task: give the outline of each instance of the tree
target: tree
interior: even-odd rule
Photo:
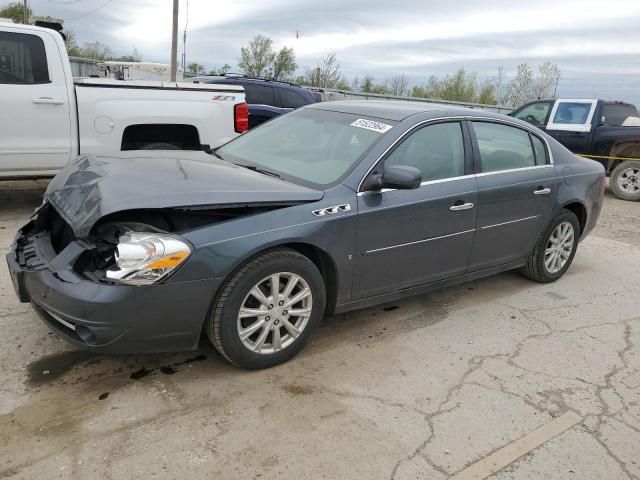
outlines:
[[[63,34],[65,38],[65,45],[69,56],[80,56],[81,54],[80,49],[77,43],[75,33],[69,30],[63,30]]]
[[[366,75],[363,80],[362,83],[361,88],[360,90],[365,93],[372,93],[372,92],[374,88],[374,77],[370,76],[371,75]]]
[[[276,54],[271,68],[272,78],[276,80],[284,80],[289,78],[295,71],[297,67],[295,60],[295,54],[293,48],[282,47]]]
[[[194,62],[187,65],[187,72],[192,75],[194,76],[199,75],[204,73],[204,69],[203,65]]]
[[[496,98],[495,87],[491,80],[485,80],[479,87],[479,91],[475,100],[478,103],[489,105],[495,105],[498,103]]]
[[[107,60],[112,58],[112,53],[110,48],[106,45],[98,41],[84,43],[79,49],[79,56],[86,58],[94,59],[99,60]]]
[[[276,53],[273,49],[273,41],[268,37],[261,35],[257,35],[250,41],[248,47],[241,47],[241,57],[238,62],[241,71],[248,76],[273,78],[279,80],[287,79],[294,73],[297,68],[295,60],[295,54],[293,48],[283,47]]]
[[[404,95],[408,93],[408,88],[409,80],[407,76],[402,74],[393,77],[388,81],[389,89],[389,93],[392,95],[400,96]]]
[[[345,78],[341,71],[341,65],[338,63],[335,52],[330,52],[313,68],[307,68],[304,77],[304,84],[311,86],[323,88],[337,88],[339,84],[344,87],[347,83]]]
[[[269,38],[259,34],[252,39],[247,47],[241,47],[241,57],[238,61],[240,69],[244,74],[254,77],[268,77],[271,73],[276,54],[273,51],[273,41]]]
[[[506,96],[504,91],[506,74],[505,75],[504,66],[499,66],[496,74],[493,78],[494,92],[496,99],[497,104],[501,105],[505,103],[505,98]]]
[[[228,73],[231,68],[230,64],[225,63],[222,67],[213,67],[212,69],[208,71],[207,75],[212,76],[223,76],[227,73]]]
[[[557,64],[553,64],[548,61],[538,67],[538,73],[535,78],[532,87],[532,95],[535,99],[553,96],[555,88],[560,77],[560,70]]]
[[[506,98],[506,103],[512,106],[518,106],[523,104],[532,99],[532,95],[534,79],[534,73],[530,66],[526,63],[522,63],[517,66],[517,72],[515,78],[510,81],[507,89]]]
[[[12,19],[16,23],[25,23],[24,12],[24,7],[22,3],[16,2],[12,2],[0,8],[0,18],[8,18]],[[33,14],[32,10],[28,6],[27,11],[27,15],[29,19]]]

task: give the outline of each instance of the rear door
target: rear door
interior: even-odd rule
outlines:
[[[70,157],[72,149],[71,111],[67,83],[72,79],[67,79],[62,65],[63,57],[47,32],[30,31],[27,33],[9,30],[0,32],[0,99],[4,114],[0,116],[0,170],[6,173],[57,170],[66,164]]]
[[[402,141],[383,159],[384,165],[405,165],[417,168],[422,172],[422,184],[420,188],[409,190],[386,190],[358,193],[358,218],[356,272],[353,287],[353,298],[363,298],[430,282],[465,273],[472,244],[476,219],[477,185],[472,170],[472,149],[466,125],[458,120],[424,126],[415,130]]]
[[[583,99],[562,99],[556,101],[551,111],[546,129],[547,133],[552,136],[570,150],[575,153],[580,154],[585,154],[589,153],[589,144],[591,135],[592,125],[597,105],[597,100]]]
[[[469,266],[470,272],[521,260],[527,257],[541,229],[549,222],[556,190],[556,179],[546,143],[539,136],[519,127],[492,121],[471,121],[478,185],[477,225]]]

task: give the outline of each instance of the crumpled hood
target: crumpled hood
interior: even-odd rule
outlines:
[[[133,152],[121,152],[108,156],[83,155],[70,162],[49,184],[45,197],[54,207],[71,227],[77,237],[85,237],[100,218],[118,211],[147,208],[202,207],[260,205],[299,203],[321,200],[324,193],[225,162],[203,152],[167,151],[137,151]]]

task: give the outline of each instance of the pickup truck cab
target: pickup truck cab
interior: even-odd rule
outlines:
[[[610,187],[615,195],[625,200],[640,201],[640,119],[636,106],[624,102],[593,99],[543,99],[528,103],[511,112],[511,116],[524,120],[547,132],[575,154],[596,160],[603,164],[610,178]]]
[[[219,146],[248,128],[248,113],[243,87],[231,85],[191,85],[173,82],[125,81],[91,78],[74,80],[63,39],[55,30],[18,24],[0,23],[0,101],[3,113],[0,117],[0,178],[34,177],[54,175],[75,156],[88,153],[94,154],[141,149],[170,149],[205,150]]]

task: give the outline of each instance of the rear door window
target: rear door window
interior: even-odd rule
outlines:
[[[472,122],[479,149],[481,168],[483,173],[523,168],[536,166],[536,157],[529,133],[522,129],[501,124],[485,122]]]
[[[591,124],[597,103],[597,100],[558,100],[552,109],[547,129],[552,130],[583,132],[588,132],[591,128]]]
[[[273,88],[270,86],[250,84],[244,84],[246,102],[249,104],[274,105],[274,95]]]
[[[0,84],[37,84],[46,83],[50,82],[44,43],[41,38],[35,35],[9,32],[0,32]]]

